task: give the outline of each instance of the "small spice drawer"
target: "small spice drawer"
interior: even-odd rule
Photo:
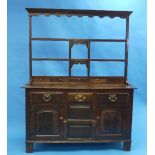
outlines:
[[[30,103],[33,104],[60,104],[64,103],[66,99],[66,95],[62,92],[31,92],[30,95]]]

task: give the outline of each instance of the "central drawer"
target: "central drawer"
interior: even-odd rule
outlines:
[[[73,103],[78,102],[78,103],[82,102],[86,103],[87,102],[91,102],[93,98],[93,94],[91,93],[68,93],[68,101],[71,102],[75,102]]]
[[[91,93],[69,93],[68,96],[68,110],[67,115],[68,119],[92,119],[93,117],[93,94]]]

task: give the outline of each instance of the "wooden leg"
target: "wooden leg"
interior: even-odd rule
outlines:
[[[33,151],[33,143],[26,143],[26,153],[32,153]]]
[[[130,151],[131,147],[131,142],[124,142],[123,145],[123,150],[126,151]]]

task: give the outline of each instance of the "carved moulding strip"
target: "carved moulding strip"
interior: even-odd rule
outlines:
[[[90,41],[79,39],[81,40],[76,40],[70,41],[71,49],[74,45],[81,44],[86,45],[87,49],[89,46]]]
[[[113,18],[117,17],[120,18],[126,18],[125,14],[123,17],[123,15],[119,16],[113,15],[98,15],[100,16],[96,15],[78,15],[68,14],[54,13],[30,13],[30,15],[34,16],[38,16],[43,15],[48,17],[52,15],[54,15],[58,17],[65,16],[70,17],[74,16],[81,17],[86,16],[90,18],[97,17],[102,18],[106,17]]]
[[[76,65],[80,64],[81,65],[86,65],[87,69],[89,68],[88,63],[88,61],[86,60],[74,60],[72,59],[70,63],[70,67],[72,68],[74,64]]]
[[[117,17],[124,18],[128,18],[129,16],[132,12],[133,11],[113,11],[107,10],[109,11],[105,10],[82,10],[66,9],[56,9],[34,8],[27,8],[25,9],[29,12],[28,13],[34,16],[43,15],[48,16],[53,15],[60,16],[64,16],[62,15],[69,17],[74,16],[81,17],[86,16],[91,18],[95,16],[100,17],[98,18],[108,17],[112,18]]]

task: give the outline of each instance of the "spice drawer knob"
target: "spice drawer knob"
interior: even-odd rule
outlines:
[[[51,100],[51,98],[52,98],[50,93],[47,93],[43,94],[43,100],[47,102]]]

